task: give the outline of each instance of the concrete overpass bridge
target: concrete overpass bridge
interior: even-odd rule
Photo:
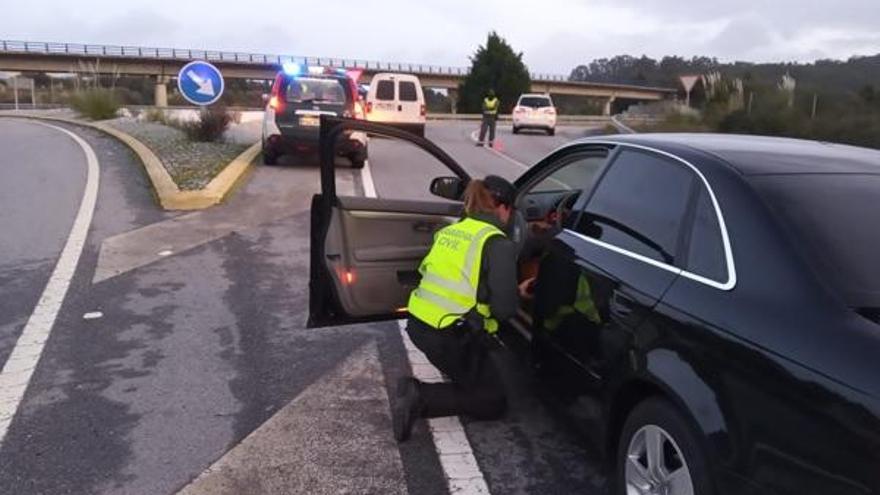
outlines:
[[[177,74],[182,66],[193,60],[206,60],[218,67],[226,78],[237,78],[259,80],[272,80],[284,61],[292,61],[308,65],[321,65],[349,69],[364,69],[361,82],[367,83],[377,72],[399,72],[417,74],[425,87],[448,90],[454,109],[458,86],[470,69],[424,64],[389,63],[363,60],[185,49],[42,42],[32,42],[0,40],[0,71],[134,75],[152,77],[155,81],[154,103],[158,106],[167,106],[167,85]],[[552,94],[588,97],[604,100],[604,114],[610,114],[613,103],[618,100],[641,102],[661,100],[673,97],[678,90],[672,88],[650,87],[620,84],[570,81],[563,75],[532,73],[532,91]]]

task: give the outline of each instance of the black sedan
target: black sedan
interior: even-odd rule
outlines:
[[[745,136],[668,134],[600,137],[574,141],[541,160],[517,181],[519,215],[510,233],[522,246],[519,269],[523,278],[538,273],[534,300],[524,302],[519,318],[506,324],[506,338],[526,342],[527,357],[614,466],[618,494],[880,494],[880,152],[817,142]],[[460,215],[461,205],[444,201],[407,201],[335,196],[331,150],[324,150],[323,191],[313,202],[311,325],[401,317],[409,290],[417,283],[416,267],[430,245],[432,232]],[[446,198],[457,198],[468,175],[446,154],[424,139],[372,128],[420,146],[446,164],[455,175],[433,180],[431,191]],[[368,130],[369,124],[327,119],[326,139],[346,128]]]

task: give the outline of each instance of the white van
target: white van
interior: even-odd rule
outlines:
[[[387,124],[407,130],[420,136],[424,136],[426,117],[425,97],[418,77],[410,74],[386,73],[378,73],[373,76],[366,100],[366,117],[368,121]]]

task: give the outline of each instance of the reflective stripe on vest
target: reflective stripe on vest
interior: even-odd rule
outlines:
[[[491,98],[486,97],[483,101],[483,112],[487,114],[493,114],[491,115],[497,114],[499,101],[496,96],[496,98]]]
[[[484,318],[484,329],[493,334],[498,328],[497,322],[492,318],[488,305],[477,302],[477,291],[479,283],[483,248],[487,240],[496,235],[505,235],[500,229],[488,223],[470,218],[466,218],[436,232],[431,250],[422,262],[419,269],[422,275],[419,286],[411,293],[408,304],[409,313],[434,328],[445,328],[455,323],[474,308]]]

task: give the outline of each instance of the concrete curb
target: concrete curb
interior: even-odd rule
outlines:
[[[93,128],[120,140],[134,152],[142,163],[152,184],[161,207],[166,210],[195,210],[207,208],[221,202],[244,176],[253,160],[259,153],[261,148],[260,143],[256,143],[248,148],[231,162],[201,190],[180,190],[156,154],[140,141],[128,134],[98,122],[87,122],[67,118],[23,113],[0,113],[0,117],[17,118],[52,121]]]

